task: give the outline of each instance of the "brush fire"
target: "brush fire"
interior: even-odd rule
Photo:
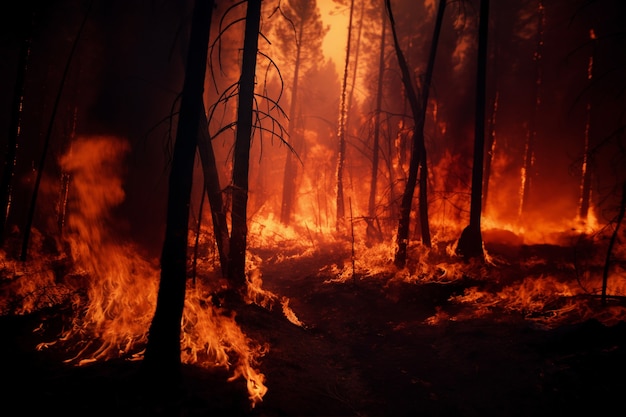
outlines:
[[[626,180],[624,143],[624,4],[617,0],[589,2],[543,1],[488,2],[331,0],[167,1],[149,6],[140,2],[65,0],[51,3],[24,1],[12,22],[3,17],[3,86],[15,93],[3,100],[4,166],[0,187],[3,218],[0,234],[0,361],[5,384],[0,395],[0,415],[34,414],[160,416],[250,415],[367,416],[549,416],[626,412],[621,396],[626,386]]]

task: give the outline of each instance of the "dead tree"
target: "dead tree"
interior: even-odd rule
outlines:
[[[198,143],[198,151],[204,175],[204,179],[205,191],[209,202],[213,227],[213,231],[218,251],[222,276],[227,277],[228,258],[229,248],[229,237],[227,219],[219,179],[215,156],[208,129],[208,124],[205,111],[204,106],[200,116],[200,121]]]
[[[438,9],[428,62],[420,97],[417,92],[406,60],[400,47],[391,7],[390,0],[386,0],[387,11],[389,15],[396,54],[401,71],[403,84],[414,117],[413,140],[409,165],[409,171],[401,203],[397,237],[397,247],[394,262],[397,267],[404,267],[406,262],[410,225],[410,215],[413,197],[418,178],[418,170],[420,175],[419,210],[420,227],[422,242],[425,246],[430,247],[431,243],[428,213],[427,188],[427,178],[428,174],[427,159],[424,136],[424,128],[430,87],[434,66],[439,36],[446,4],[446,0],[441,0]]]
[[[211,17],[214,1],[197,0],[194,7],[185,75],[175,142],[169,179],[165,237],[161,257],[161,270],[156,309],[149,331],[143,366],[145,371],[157,388],[166,390],[179,379],[181,364],[180,335],[187,279],[187,260],[189,209],[192,186],[194,160],[197,146],[198,130],[201,120],[203,95]]]
[[[237,291],[242,290],[246,283],[245,266],[247,242],[247,214],[249,161],[251,140],[253,128],[254,94],[256,67],[261,9],[261,0],[248,0],[245,28],[242,67],[239,84],[239,102],[237,116],[237,128],[234,149],[234,161],[232,179],[232,212],[228,270],[228,278],[233,289]]]
[[[471,190],[470,213],[469,225],[463,230],[457,245],[457,253],[467,259],[484,257],[481,227],[483,171],[485,138],[486,87],[487,49],[489,18],[489,0],[481,0],[480,7],[478,42],[478,53],[476,87],[475,127]]]

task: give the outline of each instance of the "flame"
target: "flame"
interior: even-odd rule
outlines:
[[[293,324],[300,327],[304,327],[304,325],[298,318],[293,310],[289,306],[289,298],[284,296],[280,297],[272,292],[262,288],[263,284],[261,272],[259,268],[255,268],[248,274],[247,297],[248,303],[254,303],[270,310],[277,304],[281,304],[282,311],[285,317]]]
[[[38,349],[43,349],[58,343],[66,343],[72,355],[66,362],[79,365],[115,358],[142,360],[149,327],[155,310],[159,272],[158,263],[143,258],[132,244],[120,241],[113,233],[111,210],[123,201],[125,194],[122,186],[121,167],[123,158],[129,149],[127,142],[114,137],[89,137],[76,140],[66,154],[58,160],[63,171],[71,176],[71,195],[68,201],[68,216],[67,227],[61,243],[66,253],[57,257],[33,256],[33,260],[23,265],[9,261],[3,255],[3,268],[12,270],[13,282],[3,288],[13,294],[3,298],[2,312],[24,313],[51,304],[71,303],[73,312],[70,325],[54,341],[39,344]],[[232,369],[231,381],[241,377],[246,380],[250,401],[253,406],[262,400],[267,391],[264,375],[257,370],[259,358],[265,354],[267,347],[258,345],[248,338],[233,317],[210,302],[212,289],[207,285],[200,282],[188,285],[181,327],[181,358],[183,362],[208,368],[221,367]],[[34,232],[33,247],[41,251],[41,237]],[[20,309],[14,309],[6,300],[15,299],[19,294]],[[19,279],[26,275],[30,279]]]
[[[465,311],[452,318],[456,320],[488,316],[502,310],[521,314],[525,320],[529,320],[544,328],[550,328],[573,322],[595,319],[609,325],[614,324],[626,318],[626,307],[617,305],[606,308],[599,308],[594,304],[598,299],[577,283],[566,280],[549,275],[527,276],[520,282],[505,286],[498,291],[492,291],[481,289],[476,286],[466,289],[462,295],[451,297],[450,302],[471,306],[470,311]],[[611,287],[611,294],[618,296],[624,293],[624,275],[620,277],[614,277],[612,282],[618,282]],[[446,319],[452,319],[448,314],[440,313],[426,320],[427,324],[437,324]]]

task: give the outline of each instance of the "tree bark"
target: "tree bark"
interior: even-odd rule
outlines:
[[[229,256],[228,277],[233,289],[239,292],[245,287],[246,282],[245,267],[247,239],[247,213],[249,161],[253,121],[255,75],[258,46],[258,37],[260,22],[261,0],[249,0],[248,5],[245,28],[242,68],[239,84],[239,102],[237,120],[237,128],[234,153],[234,158],[232,192],[232,210],[230,247]]]
[[[592,104],[588,101],[586,108],[586,120],[584,134],[584,148],[583,159],[581,169],[581,193],[579,209],[579,217],[580,221],[585,222],[588,220],[588,216],[591,205],[591,188],[593,169],[592,171],[593,161],[593,153],[591,150],[591,132]],[[588,71],[587,77],[590,84],[593,83],[594,70],[593,66],[595,59],[597,44],[597,40],[595,35],[591,35],[592,48],[592,52],[589,58]]]
[[[156,310],[149,331],[148,340],[143,365],[156,386],[166,388],[179,379],[181,365],[180,348],[181,322],[184,305],[187,276],[187,258],[189,215],[194,163],[198,134],[202,111],[202,104],[210,27],[214,0],[196,0],[194,8],[185,76],[169,181],[165,237],[161,257],[161,271]]]
[[[482,190],[484,157],[485,129],[486,86],[487,49],[489,18],[489,0],[481,0],[480,9],[478,43],[478,54],[476,88],[475,129],[471,190],[470,215],[469,225],[463,230],[457,246],[457,253],[467,260],[473,258],[484,258],[482,243],[481,221],[482,209]]]

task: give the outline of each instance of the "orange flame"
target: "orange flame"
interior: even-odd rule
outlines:
[[[64,277],[66,285],[71,284],[78,289],[85,288],[84,295],[77,291],[72,296],[75,313],[70,328],[63,332],[58,341],[76,341],[77,354],[67,361],[78,365],[118,357],[136,360],[141,359],[156,304],[159,271],[155,263],[142,258],[131,244],[117,242],[110,230],[110,210],[124,199],[120,169],[121,160],[129,148],[125,141],[109,137],[81,138],[72,144],[71,148],[59,161],[62,169],[71,175],[74,195],[69,205],[68,229],[64,238],[71,257],[72,270]],[[237,357],[230,380],[245,377],[252,407],[260,401],[267,391],[264,375],[255,369],[258,359],[265,353],[266,347],[256,346],[244,333],[234,319],[207,301],[210,291],[201,284],[188,288],[182,322],[181,357],[182,362],[207,367],[231,367],[230,358]],[[51,280],[46,274],[35,285],[44,285]],[[42,349],[57,342],[39,344],[38,348]]]

